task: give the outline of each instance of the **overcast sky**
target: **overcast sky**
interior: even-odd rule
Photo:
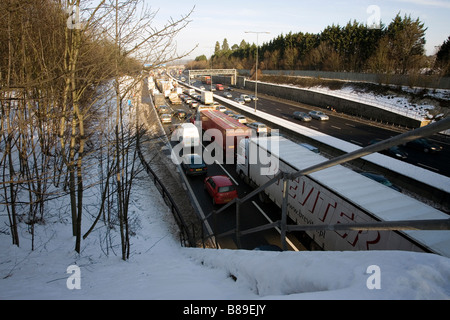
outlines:
[[[335,1],[327,0],[317,1],[289,0],[275,1],[271,0],[247,1],[228,0],[224,1],[162,0],[144,0],[154,10],[159,10],[156,22],[162,23],[171,17],[176,18],[186,14],[195,6],[194,12],[191,18],[192,22],[180,34],[177,38],[178,51],[188,51],[198,45],[191,58],[204,54],[209,56],[213,53],[216,40],[222,44],[224,38],[227,38],[229,45],[238,44],[244,39],[251,43],[256,43],[256,34],[246,34],[245,31],[271,32],[259,36],[259,43],[267,42],[281,34],[301,32],[319,33],[328,26],[334,24],[346,25],[350,21],[355,20],[362,23],[375,20],[378,12],[368,8],[378,8],[383,23],[387,26],[398,13],[410,15],[413,19],[420,18],[428,29],[426,35],[426,43],[427,54],[434,54],[437,46],[441,45],[450,35],[450,0],[364,0],[360,1],[352,0],[341,0]]]

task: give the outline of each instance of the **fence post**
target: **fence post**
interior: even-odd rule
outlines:
[[[240,232],[240,205],[241,203],[239,199],[237,202],[236,200],[236,237],[238,249],[241,249]]]
[[[213,231],[214,229],[213,235],[214,233],[214,240],[216,248],[217,249],[219,248],[217,239],[216,234],[217,236],[217,213],[215,209],[212,213],[213,215],[213,223],[214,227]]]
[[[287,211],[288,193],[289,183],[290,181],[285,174],[283,177],[283,194],[282,211],[281,226],[280,224],[281,234],[281,239],[282,249],[283,251],[287,251],[286,235],[287,225]]]

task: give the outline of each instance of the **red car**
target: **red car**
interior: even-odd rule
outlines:
[[[205,188],[210,195],[213,199],[213,204],[225,204],[230,202],[238,197],[237,191],[235,186],[232,182],[229,177],[225,176],[213,176],[211,177],[207,177],[204,181]]]

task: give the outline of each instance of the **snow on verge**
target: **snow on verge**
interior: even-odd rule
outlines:
[[[26,228],[22,229],[23,246],[19,248],[11,245],[10,236],[0,232],[0,300],[18,299],[69,300],[130,300],[255,300],[260,299],[285,300],[398,299],[450,299],[450,259],[436,255],[404,252],[275,252],[222,250],[181,248],[176,235],[175,223],[170,211],[161,199],[154,186],[144,181],[133,193],[131,212],[139,226],[132,240],[132,254],[129,261],[124,262],[110,250],[110,254],[106,257],[103,243],[104,228],[100,227],[83,242],[81,255],[74,253],[70,225],[57,220],[36,227],[36,251],[30,252],[26,238]],[[73,264],[81,268],[81,290],[71,290],[67,289],[67,268]],[[367,283],[374,284],[373,279],[378,275],[381,289],[369,290]],[[374,265],[379,267],[379,274],[373,274],[368,268]],[[117,234],[112,233],[113,244],[119,245]],[[0,220],[5,221],[4,215]]]
[[[395,251],[385,252],[282,252],[284,253],[255,251],[205,250],[192,249],[189,253],[191,258],[200,262],[204,265],[219,270],[223,270],[235,277],[238,285],[249,288],[263,299],[312,299],[316,300],[367,299],[373,300],[392,299],[450,299],[450,260],[446,258],[435,255]],[[372,266],[378,267],[380,289],[368,289],[376,283],[375,277],[376,273],[368,267]]]

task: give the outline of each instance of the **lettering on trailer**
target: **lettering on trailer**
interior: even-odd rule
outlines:
[[[306,177],[302,177],[293,181],[290,186],[289,195],[291,201],[296,201],[297,205],[295,203],[288,206],[288,213],[294,220],[309,224],[321,223],[326,224],[346,224],[360,222],[364,222],[363,218],[366,214],[344,200],[330,192]],[[381,238],[380,232],[376,231],[350,231],[334,231],[334,233],[344,240],[353,248],[369,249],[380,242]],[[314,233],[320,238],[325,239],[326,235],[324,231]]]

